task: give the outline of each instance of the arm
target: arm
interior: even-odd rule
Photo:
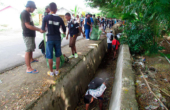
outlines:
[[[68,39],[69,31],[69,29],[67,35],[66,39]]]
[[[60,26],[62,26],[63,33],[66,35],[66,28],[63,20],[61,18],[61,20],[60,24],[61,22]]]
[[[47,24],[45,21],[45,17],[42,22],[42,28],[41,26],[42,32],[43,33],[47,32],[46,31],[45,28]]]
[[[27,28],[31,30],[38,31],[42,30],[41,29],[36,27],[29,24],[29,22],[25,22],[26,29]]]
[[[83,32],[81,27],[79,27],[79,31],[83,34],[83,37],[85,37],[85,33]]]
[[[86,110],[88,110],[89,106],[89,104],[86,104]]]

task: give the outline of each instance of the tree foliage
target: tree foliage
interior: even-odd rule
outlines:
[[[170,0],[87,0],[85,1],[89,1],[89,6],[94,7],[100,7],[100,8],[104,14],[105,12],[106,17],[113,17],[120,18],[124,20],[126,20],[125,32],[127,36],[126,40],[130,47],[132,52],[135,53],[145,52],[148,51],[152,53],[153,49],[157,50],[154,52],[157,52],[158,48],[157,42],[157,38],[162,36],[162,31],[168,33],[170,29],[170,21],[169,23],[170,17],[170,12],[169,14],[170,6]]]

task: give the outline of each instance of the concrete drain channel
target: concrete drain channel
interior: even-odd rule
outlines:
[[[113,62],[112,58],[113,60],[113,54],[108,54],[107,56],[106,54],[102,61],[97,70],[95,76],[96,77],[102,78],[106,80],[106,84],[107,88],[105,92],[104,91],[103,106],[103,110],[108,110],[109,108],[109,104],[111,97],[112,93],[112,89],[113,85],[116,67],[116,62],[118,61],[114,60]],[[79,102],[77,108],[76,106],[75,110],[85,110],[84,97],[84,95],[83,95]],[[94,100],[94,101],[91,105],[90,103],[90,107],[89,110],[99,110],[99,108],[98,104],[99,106],[98,102],[99,104],[98,100]]]

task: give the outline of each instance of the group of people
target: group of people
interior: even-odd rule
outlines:
[[[66,27],[61,17],[60,17],[56,14],[57,10],[57,5],[53,2],[49,4],[50,5],[46,7],[44,17],[42,22],[42,26],[41,28],[35,27],[30,13],[34,12],[36,8],[36,4],[32,1],[28,1],[26,5],[26,9],[22,12],[20,16],[22,28],[23,30],[23,39],[25,43],[26,47],[25,57],[26,67],[27,65],[26,73],[29,73],[34,74],[38,73],[38,70],[34,69],[31,67],[31,63],[36,62],[39,60],[33,59],[33,51],[34,51],[36,47],[35,40],[36,35],[36,31],[43,33],[47,32],[46,53],[46,58],[48,59],[50,70],[47,74],[53,77],[54,76],[59,74],[60,56],[62,55],[61,48],[61,37],[60,28],[62,28],[63,34],[65,34],[67,40],[70,34],[70,38],[69,47],[71,47],[72,55],[68,58],[78,58],[78,55],[76,49],[76,40],[78,36],[79,36],[81,32],[85,38],[86,35],[86,39],[89,40],[92,29],[94,27],[106,25],[106,26],[110,25],[110,28],[113,24],[114,23],[107,20],[109,19],[99,18],[101,17],[95,18],[95,15],[87,14],[85,18],[84,19],[83,14],[80,19],[78,15],[77,15],[75,19],[75,16],[68,13],[65,14],[65,18],[67,19],[68,23],[68,32],[66,36]],[[99,105],[102,110],[102,106],[103,94],[106,88],[105,82],[103,79],[97,78],[99,79],[94,79],[89,86],[89,88],[84,98],[84,102],[86,103],[86,110],[88,110],[89,104],[92,103],[94,99],[99,99]],[[112,31],[109,33],[107,33],[107,37],[108,49],[114,51],[114,60],[119,44],[119,42],[117,38],[113,35]],[[53,49],[55,50],[56,64],[56,69],[57,70],[53,71]],[[85,34],[81,29],[84,28]]]
[[[72,54],[69,58],[78,58],[78,55],[76,49],[76,44],[75,46],[76,40],[77,38],[80,33],[80,31],[83,35],[84,38],[85,36],[85,35],[81,28],[79,23],[75,20],[77,19],[72,18],[70,13],[66,13],[65,16],[68,22],[68,32],[66,36],[66,27],[61,17],[60,17],[56,14],[57,10],[57,6],[54,2],[50,3],[48,7],[46,7],[46,9],[44,17],[42,23],[42,28],[35,27],[30,13],[34,12],[34,11],[36,8],[36,6],[34,2],[32,1],[28,1],[26,7],[26,9],[21,13],[20,17],[21,19],[21,23],[23,31],[23,38],[26,46],[25,61],[27,66],[26,73],[29,73],[34,74],[38,73],[38,70],[34,69],[31,67],[31,63],[36,62],[38,62],[38,60],[32,58],[34,49],[36,48],[35,43],[35,39],[36,35],[35,31],[39,31],[39,32],[44,33],[47,31],[46,53],[46,58],[48,59],[50,70],[47,74],[53,77],[54,75],[58,75],[60,73],[59,69],[60,61],[60,56],[62,55],[61,48],[61,38],[60,27],[62,28],[64,36],[65,34],[67,40],[69,35],[70,35],[70,39],[69,46],[71,48]],[[56,63],[56,69],[57,70],[53,71],[53,47],[55,51]]]

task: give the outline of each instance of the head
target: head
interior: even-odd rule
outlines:
[[[75,16],[78,18],[79,18],[79,15]]]
[[[46,5],[45,12],[50,13],[50,9],[48,5],[47,7]]]
[[[85,104],[89,104],[93,102],[94,98],[90,95],[85,95],[84,98],[84,102]]]
[[[92,14],[90,14],[90,17],[92,17]]]
[[[37,10],[35,3],[32,1],[28,1],[26,5],[26,9],[28,12],[33,13],[36,8]]]
[[[90,18],[90,14],[87,14],[87,17]]]
[[[66,20],[69,21],[70,21],[71,17],[71,14],[70,13],[66,13],[65,16]]]
[[[95,14],[93,16],[95,19]]]
[[[111,31],[110,29],[110,33],[113,33],[112,29]]]
[[[82,17],[83,17],[82,13],[81,16]]]
[[[51,13],[55,14],[57,11],[57,7],[56,3],[53,2],[49,4],[49,6]]]
[[[72,14],[73,17],[75,17],[75,14]]]

